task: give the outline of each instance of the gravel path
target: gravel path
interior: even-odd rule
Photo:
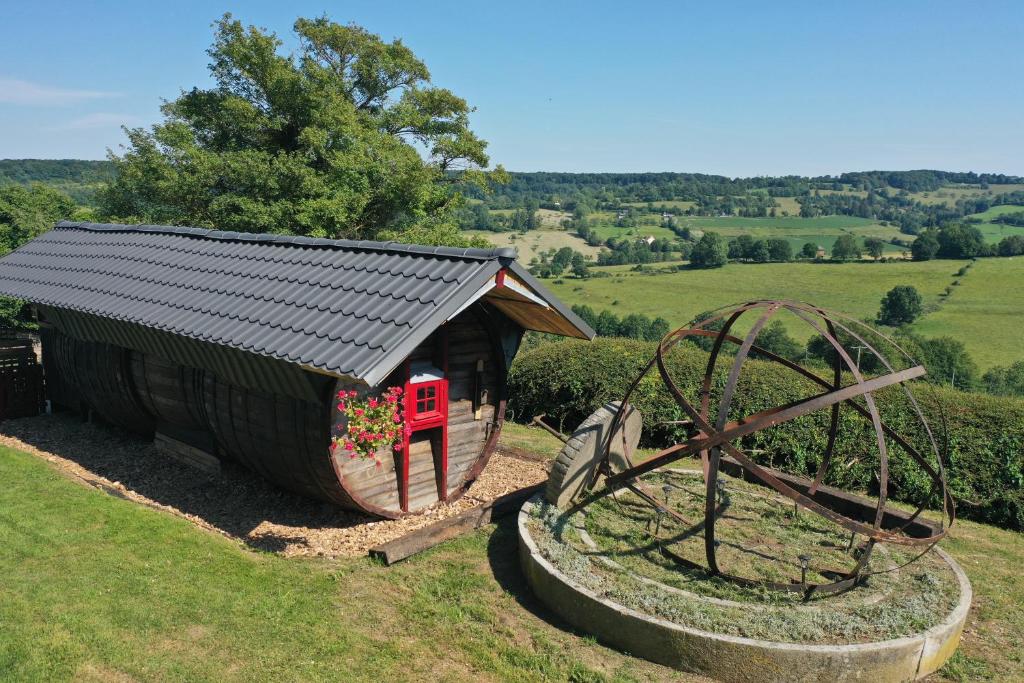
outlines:
[[[397,520],[382,520],[280,490],[249,471],[231,463],[224,463],[220,476],[204,474],[158,453],[151,443],[117,429],[83,422],[78,416],[64,413],[0,422],[0,444],[34,454],[76,478],[116,495],[181,516],[201,527],[238,540],[254,548],[287,556],[315,556],[336,557],[364,555],[370,548],[514,490],[543,481],[547,476],[547,464],[495,453],[482,474],[463,498],[449,505],[439,505],[424,514]]]

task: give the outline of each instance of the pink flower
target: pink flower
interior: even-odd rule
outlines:
[[[346,404],[343,402],[339,402],[337,407],[339,411],[344,412],[347,408]]]
[[[378,400],[375,398],[371,398],[368,400],[368,404],[369,408],[373,409],[378,407]]]
[[[395,414],[396,415],[393,415],[392,419],[395,424],[397,424],[401,422],[401,418],[399,415]]]
[[[355,449],[355,445],[350,441],[346,441],[344,445],[345,450],[349,451],[353,451]]]
[[[355,416],[359,417],[363,416],[365,412],[363,409],[357,408],[353,411],[355,415]]]

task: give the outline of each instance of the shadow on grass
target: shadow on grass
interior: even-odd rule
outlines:
[[[540,601],[533,593],[520,567],[517,520],[518,512],[497,520],[495,529],[488,541],[487,551],[488,559],[493,576],[502,589],[509,595],[524,609],[539,619],[560,630],[571,632],[582,637],[592,637],[588,633],[581,631],[561,618]]]
[[[151,442],[114,427],[85,422],[75,414],[59,413],[0,422],[0,435],[15,438],[39,450],[69,462],[56,462],[59,467],[116,496],[139,501],[126,492],[138,494],[157,506],[171,507],[261,551],[277,552],[298,545],[309,546],[308,539],[301,534],[304,529],[343,529],[379,519],[343,510],[331,504],[313,500],[278,488],[243,467],[227,462],[219,475],[206,474],[160,454]],[[292,529],[264,529],[253,532],[265,522]],[[112,487],[98,478],[115,482]]]

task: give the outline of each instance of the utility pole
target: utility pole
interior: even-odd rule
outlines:
[[[857,351],[857,355],[856,366],[859,373],[860,368],[861,354],[863,350],[868,348],[867,346],[859,345],[854,347]]]

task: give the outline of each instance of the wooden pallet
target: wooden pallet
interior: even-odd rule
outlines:
[[[156,432],[154,439],[154,444],[159,452],[177,461],[209,474],[217,475],[221,473],[220,459],[208,452],[161,432]]]

